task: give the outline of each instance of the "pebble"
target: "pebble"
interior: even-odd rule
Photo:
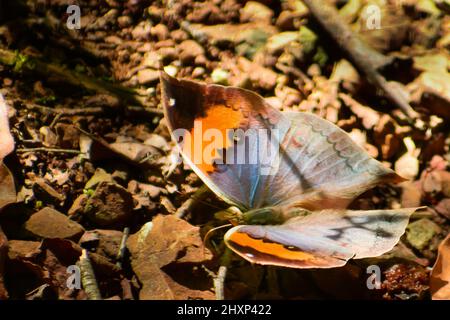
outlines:
[[[162,24],[157,24],[157,25],[151,28],[151,35],[156,37],[159,41],[165,40],[169,38],[169,31],[166,25]]]
[[[131,26],[133,22],[132,18],[129,16],[121,16],[119,17],[118,18],[118,23],[119,27],[124,28]]]
[[[132,37],[137,40],[150,40],[151,32],[152,27],[150,22],[146,21],[144,21],[140,23],[132,30]]]
[[[137,76],[138,83],[141,85],[147,85],[155,83],[158,81],[159,81],[159,74],[158,70],[150,69],[146,69],[138,71]]]
[[[249,22],[247,21],[256,22],[261,22],[266,24],[270,24],[274,14],[272,10],[266,6],[261,3],[254,1],[248,1],[245,5],[240,11],[240,18],[241,22]]]
[[[195,41],[193,40],[184,40],[178,47],[180,51],[179,57],[182,62],[186,64],[190,63],[194,61],[196,57],[204,55],[205,52],[203,47]]]
[[[69,219],[69,217],[49,207],[47,207],[33,214],[25,224],[25,230],[37,237],[42,238],[48,238],[52,239],[56,238],[69,239],[77,241],[84,232],[84,228],[76,222]]]

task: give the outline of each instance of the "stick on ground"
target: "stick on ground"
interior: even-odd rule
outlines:
[[[350,26],[343,21],[335,7],[323,0],[304,0],[305,5],[309,8],[310,12],[323,28],[333,39],[348,57],[358,70],[365,75],[370,83],[382,90],[384,96],[398,107],[408,117],[411,122],[419,118],[419,114],[411,107],[404,96],[380,74],[379,69],[391,63],[392,59],[378,52],[365,43],[360,37],[351,30]]]
[[[95,275],[87,250],[83,248],[78,264],[80,268],[81,274],[81,282],[89,300],[100,300],[102,299]]]

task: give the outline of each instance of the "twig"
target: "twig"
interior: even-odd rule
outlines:
[[[183,218],[192,208],[192,207],[208,195],[209,189],[206,185],[204,185],[198,189],[195,193],[180,206],[175,213],[175,216],[179,218]]]
[[[289,73],[298,78],[305,84],[312,85],[312,80],[303,72],[300,69],[288,66],[281,63],[276,63],[275,67],[284,73],[289,74]]]
[[[82,152],[80,150],[68,149],[50,148],[46,147],[37,147],[35,148],[20,148],[16,149],[17,154],[18,153],[35,152],[51,152],[58,153],[77,154],[82,154]]]
[[[44,106],[33,104],[27,104],[24,106],[28,109],[37,111],[46,114],[56,114],[64,116],[90,115],[98,115],[106,113],[114,108],[102,107],[93,107],[75,108],[71,109],[67,108],[52,108]],[[126,106],[124,111],[134,114],[139,114],[146,115],[144,114],[153,115],[163,115],[163,110],[156,108],[152,108],[137,106]]]
[[[126,248],[126,244],[129,234],[130,230],[129,227],[125,227],[123,233],[123,234],[118,252],[116,259],[116,265],[117,267],[122,268],[122,261],[125,255]]]
[[[0,49],[0,63],[6,65],[13,67],[11,71],[18,72],[25,71],[35,73],[44,77],[55,77],[59,80],[77,87],[81,87],[95,92],[112,94],[122,100],[131,103],[142,105],[144,105],[143,98],[138,95],[134,90],[124,87],[120,85],[104,81],[84,75],[84,74],[73,71],[61,65],[45,62],[37,58],[25,55],[5,49]]]
[[[80,268],[81,274],[81,282],[89,300],[101,300],[102,298],[98,286],[95,275],[87,250],[83,248],[78,264]]]
[[[385,66],[391,63],[392,59],[378,52],[369,46],[356,34],[351,29],[341,18],[336,8],[323,0],[304,0],[305,5],[308,7],[311,13],[316,19],[327,33],[334,39],[339,46],[349,57],[357,69],[365,75],[370,82],[384,92],[385,97],[401,109],[411,122],[419,118],[419,114],[411,107],[405,97],[381,75],[378,71],[381,67]]]

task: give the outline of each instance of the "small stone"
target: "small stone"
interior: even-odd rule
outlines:
[[[419,161],[416,155],[409,152],[407,152],[401,156],[395,163],[395,171],[401,176],[407,179],[411,180],[415,178],[418,174],[419,172]]]
[[[273,90],[277,82],[278,75],[270,68],[266,68],[243,57],[239,57],[237,63],[240,69],[246,74],[248,74],[251,81],[254,86],[262,88],[266,90]]]
[[[204,48],[194,40],[184,40],[178,47],[180,51],[180,52],[179,56],[181,61],[186,64],[189,63],[193,62],[196,57],[202,55],[204,55]]]
[[[57,204],[63,203],[65,199],[65,195],[62,194],[56,190],[42,178],[35,178],[34,183],[32,188],[35,195],[38,199],[42,199],[46,202]]]
[[[165,40],[169,38],[169,31],[166,25],[162,24],[157,24],[156,26],[152,27],[151,31],[151,35],[156,37],[159,41]]]
[[[444,216],[448,219],[450,219],[450,198],[445,198],[439,202],[435,207],[435,210],[439,213]]]
[[[57,145],[57,137],[56,135],[50,127],[46,126],[42,126],[39,130],[41,140],[44,146],[49,147],[53,147]]]
[[[282,11],[279,15],[276,21],[276,26],[280,28],[282,30],[293,30],[295,27],[294,23],[296,18],[298,18],[299,15],[291,11]]]
[[[241,22],[250,22],[248,21],[257,22],[261,22],[267,24],[271,24],[271,21],[274,14],[272,10],[266,6],[261,3],[254,1],[248,1],[245,5],[240,11],[240,18]]]
[[[151,69],[146,69],[138,71],[137,76],[138,83],[141,85],[146,85],[153,84],[159,81],[159,73],[157,70]]]
[[[141,63],[141,65],[147,67],[155,69],[158,69],[160,65],[161,58],[159,54],[157,52],[153,51],[149,51],[144,54],[143,60]]]
[[[72,217],[76,216],[80,216],[84,213],[84,209],[87,203],[87,201],[89,198],[89,196],[85,194],[82,194],[76,198],[73,203],[71,207],[68,211],[68,216]]]
[[[435,223],[427,218],[424,218],[413,222],[408,225],[407,230],[407,239],[410,244],[415,248],[419,250],[425,249],[431,241],[435,235],[441,232],[441,228]]]
[[[274,35],[269,38],[266,44],[266,48],[269,52],[273,53],[278,52],[282,50],[291,42],[295,41],[299,39],[299,35],[298,32],[290,31],[286,32],[282,32]]]
[[[221,69],[217,68],[219,69],[214,69],[212,73],[211,74],[212,81],[217,84],[221,84],[226,85],[228,84],[229,73],[225,70]]]
[[[120,37],[113,35],[106,37],[105,40],[106,43],[110,43],[112,44],[119,45],[123,43],[123,41]]]
[[[151,23],[147,21],[144,21],[140,23],[132,30],[132,37],[137,40],[150,40],[151,32],[151,27],[152,29]]]
[[[26,230],[35,236],[41,238],[48,238],[52,239],[56,238],[69,239],[76,241],[80,238],[84,231],[84,228],[76,222],[69,219],[69,217],[49,207],[47,207],[33,214],[25,224],[25,230]]]
[[[178,51],[176,48],[172,47],[162,47],[157,50],[158,55],[160,56],[162,60],[167,61],[171,61],[177,59],[178,55]]]
[[[205,69],[202,67],[198,67],[194,68],[194,69],[192,73],[192,77],[195,78],[199,78],[205,74]]]
[[[424,172],[421,179],[424,191],[428,193],[436,192],[440,192],[446,197],[450,198],[450,172],[444,171],[436,170],[431,172]]]
[[[108,258],[112,261],[115,261],[118,253],[121,242],[123,236],[123,232],[115,230],[110,230],[96,229],[85,232],[82,238],[80,239],[79,244],[84,247],[96,248],[96,253]]]
[[[176,41],[179,42],[186,40],[190,37],[188,35],[184,30],[180,29],[178,29],[171,32],[171,38]]]
[[[173,39],[165,39],[167,40],[163,40],[159,41],[154,45],[155,49],[165,48],[169,47],[173,48],[175,45],[175,41],[174,43]]]
[[[132,18],[129,16],[121,16],[119,17],[118,18],[118,24],[120,28],[125,28],[131,26],[133,22]]]
[[[97,187],[93,195],[87,201],[84,211],[88,218],[97,225],[102,227],[119,228],[121,229],[130,219],[134,206],[133,196],[124,188],[117,184],[105,182],[101,182]]]
[[[85,189],[92,189],[96,187],[99,183],[104,182],[114,182],[112,176],[103,169],[101,168],[97,168],[94,174],[85,185]]]
[[[401,184],[402,190],[403,188],[401,199],[401,203],[402,207],[406,208],[409,207],[417,207],[421,205],[422,192],[420,184],[420,182],[414,182],[406,181]]]
[[[172,65],[168,65],[163,68],[165,72],[169,75],[173,77],[175,77],[178,72],[178,68],[176,66]]]
[[[8,257],[10,260],[28,258],[28,259],[40,253],[41,242],[37,241],[12,240],[8,241],[9,250],[8,251]]]
[[[55,127],[58,143],[58,144],[61,148],[74,149],[78,149],[79,147],[79,143],[80,131],[76,129],[74,125],[62,123],[58,123]]]

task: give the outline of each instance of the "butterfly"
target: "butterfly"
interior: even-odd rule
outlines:
[[[379,183],[397,183],[405,180],[373,158],[364,150],[352,141],[348,134],[333,124],[310,113],[302,112],[281,112],[273,108],[259,95],[249,90],[212,84],[208,85],[188,80],[179,80],[161,71],[161,99],[168,128],[184,159],[209,188],[232,207],[222,212],[222,216],[230,219],[235,225],[226,232],[224,239],[226,245],[237,254],[252,263],[298,268],[328,268],[342,266],[349,260],[378,256],[392,249],[404,232],[410,216],[417,208],[389,210],[347,210],[346,208],[353,199]]]

